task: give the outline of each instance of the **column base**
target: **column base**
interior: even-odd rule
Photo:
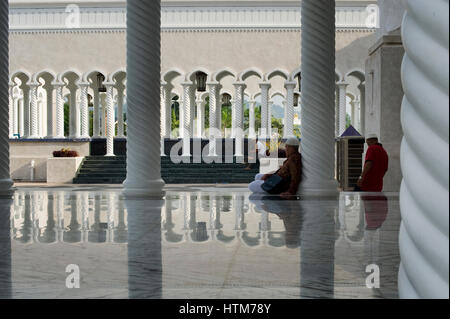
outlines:
[[[340,193],[338,189],[338,184],[336,180],[324,181],[320,183],[316,183],[312,182],[310,183],[306,180],[300,184],[300,188],[297,194],[303,198],[316,198],[320,197],[321,198],[325,197],[333,199],[339,198]]]
[[[155,199],[161,199],[165,196],[165,192],[163,189],[166,183],[162,179],[152,180],[145,183],[145,185],[138,185],[138,183],[129,182],[127,178],[123,184],[124,187],[123,194],[125,197],[125,199],[142,198]]]
[[[15,190],[14,186],[13,188],[14,182],[10,179],[4,179],[0,180],[0,198],[10,198],[13,194]]]

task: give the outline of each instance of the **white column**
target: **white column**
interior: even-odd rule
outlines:
[[[24,100],[23,95],[19,97],[18,102],[18,121],[19,123],[18,132],[21,138],[25,137],[24,136]]]
[[[14,120],[15,116],[14,109],[14,95],[13,97],[15,83],[11,82],[9,82],[9,88],[8,92],[9,96],[9,104],[8,102],[9,108],[9,122],[8,120],[9,126],[9,138],[14,138]]]
[[[8,105],[9,93],[9,67],[7,62],[9,58],[8,35],[9,37],[8,16],[8,10],[9,8],[8,1],[2,0],[0,4],[0,59],[4,62],[0,64],[0,197],[7,196],[11,198],[12,194],[12,187],[13,183],[10,177],[9,138],[9,109]]]
[[[13,130],[14,134],[18,134],[19,132],[19,97],[13,95],[13,115],[14,113],[13,120]]]
[[[70,138],[72,138],[76,139],[80,137],[80,110],[79,105],[77,102],[77,88],[74,84],[73,86],[69,87],[70,93],[69,106],[70,112],[70,121],[69,126]]]
[[[219,103],[220,103],[219,98],[220,85],[218,82],[214,83],[212,82],[207,84],[209,89],[209,156],[216,156],[216,139],[218,136],[219,127],[218,126],[217,115]]]
[[[196,101],[196,105],[197,111],[196,110],[197,115],[196,126],[196,137],[198,138],[202,138],[203,136],[202,121],[204,124],[204,119],[203,121],[205,115],[204,112],[204,107],[203,100],[201,100],[200,95]]]
[[[360,125],[361,121],[361,105],[360,96],[357,96],[354,102],[354,126],[357,131],[362,132],[360,131],[361,127]]]
[[[106,95],[106,109],[105,107],[106,115],[105,119],[106,129],[106,156],[114,156],[114,148],[115,126],[115,119],[114,104],[113,91],[114,87],[114,83],[104,83],[107,90]]]
[[[244,157],[244,123],[243,119],[244,115],[244,91],[246,87],[245,83],[234,83],[235,91],[235,102],[234,107],[235,121],[234,125],[235,125],[234,129],[235,147],[235,157]]]
[[[191,95],[193,88],[192,83],[186,82],[182,83],[183,91],[183,125],[182,129],[183,147],[182,157],[190,157],[191,155],[190,149],[191,139],[191,132],[192,114]]]
[[[409,0],[402,28],[402,38],[406,52],[402,67],[402,77],[405,96],[403,101],[401,119],[404,135],[401,147],[401,169],[403,173],[403,180],[400,193],[400,204],[402,219],[399,241],[401,258],[399,274],[399,294],[401,298],[449,298],[449,123],[449,43],[448,38],[449,16],[449,1],[413,1]]]
[[[253,100],[249,102],[249,133],[248,137],[251,138],[255,138],[256,136],[256,132],[255,125],[256,121],[255,114],[255,109],[256,101],[253,101]]]
[[[163,83],[161,89],[162,92],[161,111],[162,120],[161,118],[162,130],[162,137],[165,138],[170,138],[171,136],[172,115],[171,110],[171,106],[172,102],[171,95],[172,88],[169,84],[165,83]]]
[[[103,93],[103,91],[100,95],[99,113],[100,119],[99,121],[100,125],[100,137],[106,137],[106,106],[107,100],[106,102],[107,97],[106,93]]]
[[[286,82],[285,87],[287,91],[285,108],[284,113],[284,135],[283,137],[287,139],[294,136],[293,124],[294,122],[294,91],[296,87],[296,82]]]
[[[34,139],[38,138],[38,111],[37,109],[38,107],[37,102],[38,104],[37,97],[37,91],[39,84],[37,83],[29,83],[30,91],[30,134],[27,138]]]
[[[23,138],[28,138],[30,135],[30,89],[28,85],[24,84],[22,84],[21,88],[23,92]]]
[[[302,0],[302,7],[302,89],[302,138],[303,174],[304,178],[300,186],[300,193],[316,195],[337,194],[337,183],[334,177],[335,159],[334,131],[335,101],[335,1]]]
[[[271,86],[270,83],[262,82],[264,83],[260,83],[261,93],[261,124],[260,137],[265,139],[267,135],[268,137],[268,129],[267,125],[268,121],[269,105],[269,90]]]
[[[115,88],[117,88],[117,120],[118,124],[117,133],[117,137],[121,138],[125,138],[124,131],[124,114],[123,110],[124,100],[124,91],[125,87],[123,85],[119,85]]]
[[[89,138],[89,120],[88,99],[88,90],[90,83],[86,82],[80,82],[79,81],[78,86],[80,90],[80,97],[81,129],[81,138]]]
[[[43,87],[46,91],[46,124],[47,128],[46,132],[44,132],[46,138],[51,139],[54,135],[53,131],[54,127],[53,118],[54,111],[53,110],[53,85],[50,83],[45,83],[47,84]]]
[[[267,133],[268,137],[271,137],[272,135],[272,110],[274,102],[273,100],[270,100],[268,104],[267,121]]]
[[[339,95],[339,132],[338,136],[342,135],[345,132],[346,128],[346,99],[347,98],[346,91],[348,84],[342,82],[337,84],[338,85]]]
[[[93,137],[95,138],[99,138],[100,136],[100,92],[99,94],[98,89],[95,85],[93,88],[94,92],[93,101],[94,106],[93,115]]]
[[[205,111],[206,101],[202,100],[200,107],[201,115],[200,120],[199,122],[201,135],[200,136],[201,138],[205,138],[206,137],[205,132]]]
[[[65,84],[63,83],[53,83],[54,86],[56,91],[56,134],[55,138],[64,138],[64,102],[63,89]]]
[[[361,135],[365,136],[365,109],[366,111],[365,104],[366,106],[365,99],[366,99],[365,94],[365,83],[359,86],[361,96],[360,97],[360,131]]]
[[[127,99],[128,103],[127,150],[127,178],[124,184],[126,196],[154,196],[161,197],[163,193],[164,182],[161,178],[160,137],[160,126],[153,123],[160,123],[160,29],[161,7],[160,0],[149,1],[133,0],[127,0]],[[140,89],[145,84],[146,90]],[[142,50],[143,46],[147,50]]]

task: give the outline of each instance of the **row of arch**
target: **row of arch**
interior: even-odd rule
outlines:
[[[53,137],[62,138],[66,137],[75,138],[106,137],[107,128],[107,95],[99,90],[106,84],[113,87],[112,94],[114,118],[116,128],[115,135],[121,137],[126,136],[126,68],[122,68],[110,73],[100,69],[93,69],[84,73],[71,69],[58,73],[48,69],[32,74],[23,69],[13,72],[10,78],[11,99],[10,104],[10,137],[33,138]],[[177,68],[173,68],[161,74],[161,85],[167,87],[171,95],[162,97],[169,100],[171,109],[176,102],[182,102],[183,96],[182,85],[191,85],[195,93],[191,107],[194,111],[195,124],[191,127],[197,137],[207,137],[204,126],[207,121],[204,110],[200,111],[209,97],[209,92],[195,92],[196,77],[199,72],[205,75],[207,84],[217,84],[220,88],[220,96],[228,95],[232,100],[235,96],[234,84],[238,83],[246,85],[243,94],[247,109],[250,102],[261,105],[261,93],[260,84],[265,83],[270,86],[269,103],[281,104],[286,114],[288,95],[285,84],[295,84],[294,94],[301,96],[301,88],[298,79],[301,75],[301,67],[291,72],[281,69],[275,69],[269,72],[265,73],[256,68],[250,68],[240,72],[236,72],[228,67],[215,72],[211,72],[205,68],[200,67],[186,73]],[[347,82],[351,78],[356,80],[359,89],[365,85],[365,77],[363,71],[354,69],[343,75],[336,70],[336,83]],[[64,124],[64,114],[58,113],[61,103],[54,89],[59,86],[63,86],[62,100],[69,105],[69,123]],[[363,99],[363,91],[350,93],[348,95],[352,100]],[[86,98],[87,106],[83,104],[83,93],[82,86],[87,86]],[[40,107],[38,112],[33,110],[34,103],[33,99],[38,99]],[[181,137],[181,135],[163,133],[167,137]],[[33,87],[37,88],[38,95],[32,95]],[[269,127],[271,124],[271,110],[269,106]],[[297,122],[299,117],[299,108],[295,116]],[[92,119],[89,123],[89,112],[93,113]],[[170,121],[174,120],[170,111]],[[284,122],[294,120],[285,118]],[[167,127],[161,129],[169,132]],[[234,103],[230,108],[234,109]]]

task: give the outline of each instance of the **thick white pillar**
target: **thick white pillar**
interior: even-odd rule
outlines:
[[[13,115],[14,113],[13,120],[13,130],[14,134],[19,134],[19,116],[20,112],[19,107],[20,103],[18,102],[20,101],[19,96],[13,96]]]
[[[115,119],[114,104],[113,91],[114,87],[114,83],[104,83],[107,91],[106,94],[106,109],[105,107],[106,115],[105,119],[106,123],[106,156],[114,156],[114,148],[115,126]]]
[[[265,139],[268,135],[268,126],[267,126],[269,114],[269,90],[271,86],[270,83],[265,82],[261,83],[260,82],[261,94],[261,120],[260,137]]]
[[[9,37],[8,10],[9,6],[7,0],[0,0],[0,59],[4,62],[0,64],[0,198],[5,196],[12,197],[12,187],[13,183],[10,177],[9,139],[9,88],[9,68],[8,64],[9,58]]]
[[[346,90],[348,84],[342,82],[337,84],[339,92],[339,118],[338,116],[339,122],[339,127],[338,136],[342,135],[345,132],[346,128],[346,97],[347,99]]]
[[[63,83],[53,83],[54,86],[56,91],[56,134],[55,138],[64,138],[64,102],[63,89],[65,84]]]
[[[181,84],[183,88],[183,127],[181,127],[182,133],[183,145],[183,149],[182,156],[187,158],[191,156],[190,148],[191,140],[191,133],[192,129],[191,125],[192,121],[192,111],[191,96],[193,88],[193,84],[189,82],[185,82]]]
[[[361,125],[360,127],[361,119],[361,105],[360,96],[357,96],[354,102],[354,128],[360,132]]]
[[[337,183],[334,177],[335,159],[334,131],[335,109],[335,1],[302,0],[302,9],[302,103],[301,122],[303,166],[303,178],[299,192],[303,194],[318,195],[337,194]]]
[[[218,113],[220,100],[219,99],[220,84],[217,82],[211,82],[207,83],[209,90],[209,156],[213,157],[217,155],[216,152],[216,139],[218,136],[219,128],[217,118],[218,120],[217,113]]]
[[[235,105],[234,112],[235,116],[234,131],[233,136],[235,139],[235,157],[243,158],[244,154],[244,119],[243,121],[244,115],[244,92],[246,87],[245,83],[234,83],[235,91],[235,102],[234,107]]]
[[[93,137],[95,138],[99,138],[100,136],[100,92],[99,94],[98,89],[95,85],[93,88],[94,93],[93,100],[94,107],[93,114]]]
[[[88,99],[88,90],[90,83],[88,82],[80,82],[79,81],[78,86],[80,90],[80,104],[81,132],[81,138],[89,138],[89,120]]]
[[[34,139],[39,138],[38,133],[38,103],[37,90],[40,84],[36,83],[29,83],[30,91],[30,134],[27,138]]]
[[[14,119],[15,115],[14,110],[14,95],[13,97],[15,83],[11,82],[9,82],[9,91],[8,89],[9,101],[8,105],[9,107],[9,122],[8,120],[9,126],[9,138],[14,138]]]
[[[401,119],[404,135],[401,147],[401,168],[404,175],[400,193],[400,205],[402,217],[399,240],[401,259],[399,274],[399,294],[401,298],[449,298],[449,122],[449,0],[425,1],[409,0],[402,28],[402,39],[406,52],[402,67],[402,78],[405,95],[402,106]]]
[[[123,110],[124,100],[124,91],[125,87],[123,85],[119,85],[116,87],[117,91],[117,124],[117,137],[121,138],[125,138],[124,131],[124,114]]]
[[[294,136],[294,131],[293,127],[294,119],[294,91],[296,87],[297,83],[295,82],[287,82],[286,81],[285,86],[287,92],[286,99],[284,114],[284,135],[283,137],[287,139]]]
[[[127,136],[127,178],[124,184],[126,196],[150,196],[161,197],[163,193],[164,182],[161,178],[160,137],[160,126],[154,124],[160,122],[160,29],[161,7],[160,0],[149,1],[133,0],[127,0],[127,99],[128,103]],[[142,84],[146,89],[142,91]]]
[[[255,125],[256,121],[255,114],[255,109],[256,101],[253,101],[253,100],[249,102],[249,132],[248,137],[251,138],[255,138],[256,136],[256,132]]]

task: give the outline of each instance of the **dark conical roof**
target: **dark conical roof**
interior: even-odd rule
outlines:
[[[341,136],[342,137],[358,137],[362,136],[351,124],[344,132]]]

